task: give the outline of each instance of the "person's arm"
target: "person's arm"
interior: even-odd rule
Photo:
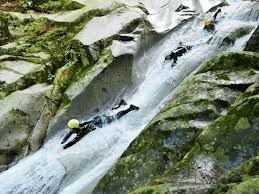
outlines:
[[[78,133],[76,137],[64,146],[62,147],[65,149],[72,146],[73,145],[77,142],[83,137],[87,134],[92,131],[91,129],[91,125],[89,125],[85,126],[85,127],[81,129],[80,133]]]
[[[221,11],[221,9],[220,9],[214,14],[213,19],[213,21],[215,21],[217,16]]]
[[[76,137],[65,145],[62,147],[65,149],[70,147],[80,140],[83,136],[82,136],[78,134]]]
[[[62,144],[66,142],[69,137],[73,134],[73,131],[71,131],[68,133],[67,134],[63,139],[61,143]]]

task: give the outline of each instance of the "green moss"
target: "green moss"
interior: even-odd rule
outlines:
[[[69,0],[42,0],[40,1],[36,0],[32,0],[29,2],[26,0],[16,0],[19,1],[17,10],[21,12],[26,12],[30,10],[33,10],[37,12],[50,13],[54,13],[63,11],[67,11],[72,10],[79,9],[83,7],[83,5],[77,2]]]
[[[145,186],[140,188],[128,193],[129,194],[168,194],[170,193],[168,189],[167,190],[166,185],[159,185],[155,186]]]
[[[22,32],[27,33],[29,32],[31,34],[35,34],[35,36],[38,36],[44,34],[48,29],[51,25],[51,21],[47,20],[49,19],[43,18],[39,18],[41,19],[35,20],[33,21],[28,23],[28,24],[23,26],[23,27],[19,29]]]
[[[68,86],[75,78],[75,74],[77,73],[79,64],[76,62],[69,62],[57,71],[56,76],[55,74],[54,84],[58,85],[62,88],[64,89],[68,87]]]
[[[245,181],[243,180],[248,178],[246,177],[252,177],[258,175],[259,175],[259,156],[255,156],[257,157],[254,157],[242,164],[238,167],[233,170],[228,176],[221,181],[225,184],[232,183],[237,183],[243,181]]]
[[[248,118],[241,117],[238,121],[236,125],[235,124],[235,128],[236,130],[245,129],[251,128],[251,124],[249,123]]]
[[[248,52],[234,52],[236,53],[230,52],[226,52],[228,53],[224,53],[215,57],[207,63],[204,66],[199,72],[199,73],[203,73],[208,71],[223,70],[235,68],[235,70],[245,69],[249,68],[253,68],[257,70],[259,70],[259,55],[258,53]]]
[[[159,150],[154,149],[152,150],[144,151],[140,153],[128,156],[120,160],[117,164],[116,168],[114,168],[105,176],[100,184],[95,189],[93,193],[105,192],[106,193],[126,193],[131,190],[137,187],[135,186],[143,185],[149,182],[155,176],[164,172],[165,168],[165,163],[162,152]]]
[[[39,8],[41,11],[42,12],[49,13],[53,13],[63,11],[67,11],[79,9],[85,6],[77,2],[68,0],[61,0],[59,1],[49,1],[39,6]]]
[[[7,96],[8,94],[7,93],[3,91],[2,87],[0,87],[0,100]]]
[[[239,184],[235,185],[226,192],[226,194],[254,194],[259,193],[259,178],[253,178],[255,179],[250,179],[246,181],[242,182]]]
[[[218,75],[218,79],[226,80],[230,80],[230,79],[227,73],[221,73],[219,74]]]
[[[112,54],[111,46],[109,46],[105,48],[101,54],[99,59],[95,65],[97,65],[103,63],[110,64],[114,59],[113,55]]]
[[[242,103],[244,101],[251,96],[259,94],[259,83],[255,83],[253,84],[247,88],[245,92],[239,97],[238,97],[233,105],[235,106]]]

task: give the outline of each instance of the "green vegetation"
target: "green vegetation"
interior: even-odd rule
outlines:
[[[62,11],[67,11],[79,9],[83,7],[83,5],[77,2],[70,0],[22,0],[0,0],[1,7],[0,10],[5,11],[27,12],[31,10],[38,12],[47,13],[54,13]]]

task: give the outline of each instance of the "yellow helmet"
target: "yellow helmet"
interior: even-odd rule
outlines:
[[[71,119],[70,121],[69,119],[68,126],[68,127],[72,129],[75,128],[79,128],[79,121],[76,119]]]
[[[205,20],[205,27],[210,27],[212,23],[211,20]]]

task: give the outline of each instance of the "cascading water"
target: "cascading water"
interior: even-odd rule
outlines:
[[[146,72],[144,81],[140,84],[133,95],[129,96],[124,96],[128,103],[135,104],[141,107],[139,111],[131,112],[121,119],[100,129],[93,131],[72,147],[59,154],[56,151],[60,143],[62,137],[67,131],[63,130],[45,144],[38,152],[24,159],[14,166],[0,175],[0,194],[38,193],[60,193],[64,194],[79,193],[90,193],[101,178],[117,160],[130,143],[159,111],[161,107],[165,102],[168,96],[172,95],[175,88],[204,61],[223,51],[229,50],[234,51],[243,50],[244,45],[251,35],[252,31],[248,34],[237,40],[233,46],[221,46],[223,40],[230,32],[240,27],[250,25],[254,28],[259,24],[254,10],[250,11],[248,7],[252,8],[254,2],[230,2],[230,6],[222,7],[222,14],[216,27],[216,33],[211,33],[203,30],[203,18],[196,17],[195,19],[191,20],[173,32],[169,33],[166,38],[156,43],[143,57],[147,58],[149,62],[149,68]],[[177,47],[180,41],[187,45],[195,46],[180,58],[172,69],[171,62],[164,62],[164,57]],[[139,76],[135,71],[134,76]],[[247,10],[245,16],[243,10]],[[107,110],[111,115],[111,111]]]

